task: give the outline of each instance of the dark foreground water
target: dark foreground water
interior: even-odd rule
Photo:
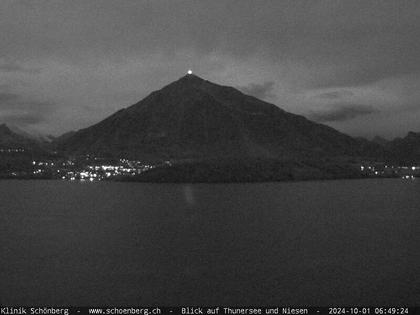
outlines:
[[[0,304],[113,305],[198,305],[228,304],[233,305],[329,305],[333,304],[420,305],[420,180],[383,179],[282,183],[244,184],[199,184],[79,183],[55,181],[0,181]]]

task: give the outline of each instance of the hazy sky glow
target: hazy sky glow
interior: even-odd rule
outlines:
[[[420,1],[402,1],[297,1],[173,1],[92,1],[37,1],[1,0],[0,6],[0,121],[16,125],[28,130],[57,134],[84,127],[97,122],[121,108],[133,104],[155,90],[184,75],[190,67],[196,75],[217,83],[238,87],[244,92],[269,101],[290,112],[301,114],[355,136],[371,137],[377,134],[389,138],[405,135],[409,131],[420,131]]]

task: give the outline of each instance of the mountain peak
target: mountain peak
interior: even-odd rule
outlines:
[[[176,81],[173,83],[178,83],[189,84],[194,83],[192,84],[207,82],[207,81],[200,77],[194,74],[186,74]]]
[[[174,81],[158,91],[166,92],[170,91],[171,94],[176,91],[182,94],[188,91],[195,91],[199,90],[208,92],[213,89],[220,86],[216,84],[202,78],[194,74],[187,74],[177,79],[179,80]]]

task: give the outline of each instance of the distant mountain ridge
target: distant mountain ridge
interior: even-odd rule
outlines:
[[[45,135],[40,133],[34,132],[29,132],[17,126],[13,125],[7,125],[9,129],[17,134],[22,136],[28,139],[34,140],[37,142],[45,144],[45,143],[49,143],[53,141],[55,137],[54,137],[50,135]]]
[[[15,132],[5,124],[1,124],[0,127],[0,148],[7,149],[16,149],[20,148],[29,149],[34,149],[34,148],[38,149],[38,145],[35,140],[33,140],[27,137],[21,135]]]
[[[245,94],[231,87],[218,85],[193,75],[187,75],[151,94],[139,102],[127,108],[122,109],[100,122],[90,127],[80,130],[66,138],[56,141],[57,148],[72,154],[85,154],[92,153],[105,156],[162,159],[244,158],[293,159],[306,159],[330,156],[376,156],[381,154],[381,147],[373,143],[352,138],[330,127],[310,121],[304,117],[287,112],[274,105]]]
[[[420,132],[416,133],[417,132],[409,132],[406,137],[402,138],[397,138],[385,144],[385,148],[387,149],[397,162],[401,164],[408,163],[414,164],[415,163],[420,163]]]
[[[10,128],[5,124],[0,124],[0,178],[29,178],[33,173],[33,160],[43,160],[52,158],[52,156],[48,150],[42,146],[40,142],[17,133]]]

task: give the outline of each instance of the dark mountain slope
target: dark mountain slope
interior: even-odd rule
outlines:
[[[389,141],[384,138],[379,136],[375,136],[372,140],[372,142],[373,142],[380,145],[384,147],[384,146],[388,145],[390,141]]]
[[[386,148],[390,153],[394,159],[398,164],[420,164],[420,133],[411,132],[404,138],[397,138],[392,141],[387,143]]]
[[[50,156],[48,152],[42,148],[38,142],[34,140],[18,134],[13,131],[6,125],[2,124],[0,127],[0,178],[9,177],[12,172],[16,172],[18,173],[23,172],[27,174],[32,171],[32,161],[35,160],[43,159]]]
[[[187,75],[159,90],[152,93],[137,104],[117,112],[94,126],[80,130],[71,136],[56,142],[58,148],[72,154],[82,154],[91,153],[104,156],[159,159],[170,158],[178,159],[231,158],[308,159],[329,156],[377,156],[381,150],[379,146],[354,139],[329,127],[309,121],[302,116],[291,114],[273,105],[242,93],[231,87],[221,86],[202,79],[194,75]]]

